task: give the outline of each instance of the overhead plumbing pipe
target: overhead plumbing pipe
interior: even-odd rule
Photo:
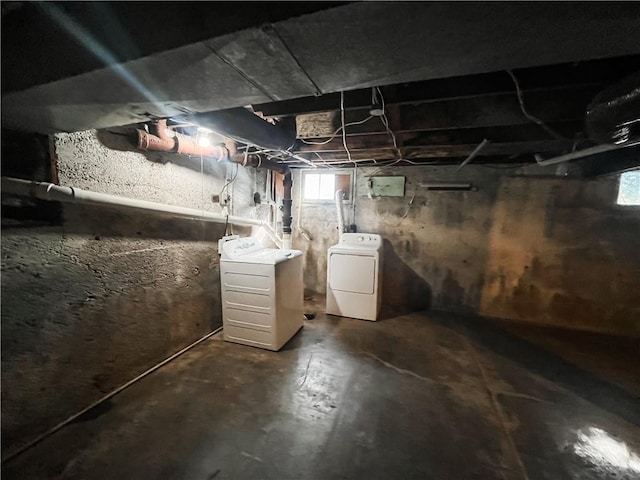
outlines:
[[[293,147],[296,141],[295,129],[287,130],[280,126],[271,124],[245,108],[234,108],[230,109],[196,114],[183,117],[186,121],[211,130],[245,144],[256,145],[265,149],[286,151]]]
[[[292,249],[292,243],[291,235],[292,231],[292,190],[293,182],[291,169],[288,165],[271,160],[261,155],[251,154],[243,156],[237,153],[237,147],[235,141],[229,141],[224,144],[228,150],[231,161],[247,166],[252,166],[258,168],[265,168],[283,174],[283,203],[281,207],[282,215],[282,229],[283,231],[281,245],[281,249]]]
[[[38,182],[8,177],[2,177],[1,187],[3,193],[36,198],[43,200],[107,206],[133,210],[149,213],[158,213],[167,214],[175,217],[193,219],[219,223],[227,223],[244,226],[262,226],[263,222],[259,220],[208,212],[204,212],[200,210],[125,197],[83,190],[78,188],[58,185],[46,182]]]
[[[344,197],[344,192],[341,190],[337,190],[335,193],[335,199],[337,216],[338,224],[339,239],[342,234],[343,234],[345,229],[344,226],[343,205],[342,201]]]
[[[283,197],[282,214],[283,236],[282,249],[292,249],[292,244],[291,236],[292,228],[291,229],[292,222],[292,185],[293,187],[292,173],[287,166],[287,171],[284,175],[283,184]]]
[[[289,166],[269,159],[257,154],[242,154],[237,151],[236,141],[231,140],[226,142],[224,146],[219,145],[203,148],[193,142],[190,147],[188,139],[180,139],[169,137],[166,133],[166,121],[160,121],[155,125],[157,136],[142,130],[137,130],[138,140],[138,148],[145,150],[152,150],[176,153],[201,155],[214,158],[218,161],[226,159],[241,165],[272,170],[284,175],[283,184],[284,190],[282,210],[283,228],[283,235],[281,245],[282,249],[292,249],[291,235],[292,212],[292,174]],[[197,148],[202,148],[199,154]]]
[[[219,161],[227,158],[228,152],[223,146],[215,145],[204,146],[199,144],[189,137],[176,134],[173,137],[167,134],[167,122],[165,118],[156,122],[151,125],[153,132],[150,133],[140,129],[136,130],[137,136],[137,147],[142,150],[151,150],[167,152],[179,154],[212,157]]]
[[[634,142],[616,145],[605,144],[607,145],[599,145],[587,148],[577,151],[543,160],[537,153],[534,157],[539,166],[547,166],[567,162],[589,156],[634,146],[638,145],[640,142]]]
[[[283,182],[283,203],[281,207],[282,215],[282,239],[279,246],[283,249],[292,249],[292,243],[291,235],[292,229],[292,190],[293,182],[291,169],[288,165],[271,160],[261,155],[253,154],[243,155],[237,153],[237,147],[235,141],[229,141],[224,144],[229,153],[229,159],[244,166],[250,166],[258,168],[265,168],[269,170],[275,171],[284,175]]]
[[[272,150],[287,151],[294,145],[296,140],[295,131],[288,131],[276,125],[272,124],[243,108],[225,110],[196,114],[184,117],[185,121],[214,131],[229,138],[246,144],[253,145]],[[224,146],[215,146],[217,150],[206,150],[202,155],[215,158],[219,161],[226,159],[244,166],[250,166],[269,169],[280,173],[284,175],[283,185],[284,189],[283,202],[281,209],[283,222],[282,249],[291,249],[292,199],[291,192],[293,183],[291,171],[288,165],[268,159],[261,155],[253,154],[241,154],[237,152],[235,141],[228,141]],[[154,125],[157,135],[152,135],[142,130],[138,130],[138,147],[144,149],[152,149],[178,153],[188,153],[187,146],[199,146],[193,142],[189,144],[188,139],[176,140],[166,134],[166,121],[161,120]],[[192,153],[198,156],[202,153]]]

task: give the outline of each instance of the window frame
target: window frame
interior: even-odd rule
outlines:
[[[327,199],[304,199],[304,191],[306,176],[310,174],[322,174],[345,175],[349,175],[349,182],[350,194],[349,199],[343,199],[343,205],[352,205],[355,197],[355,180],[354,169],[329,169],[319,168],[317,169],[301,169],[300,186],[300,198],[302,204],[313,205],[327,205],[335,203],[335,198]]]

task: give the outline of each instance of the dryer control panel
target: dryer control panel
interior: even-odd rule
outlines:
[[[357,245],[362,247],[375,249],[379,248],[382,244],[382,240],[381,236],[377,234],[361,233],[343,233],[340,238],[340,244]]]

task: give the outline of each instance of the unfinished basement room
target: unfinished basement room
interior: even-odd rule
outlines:
[[[640,480],[640,2],[42,2],[2,1],[1,463],[2,480],[405,480]]]

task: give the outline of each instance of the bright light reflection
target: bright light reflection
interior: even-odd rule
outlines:
[[[211,145],[211,139],[205,136],[201,136],[198,140],[198,144],[203,147],[207,147]]]
[[[604,431],[598,428],[591,427],[584,431],[577,431],[578,442],[574,446],[574,450],[576,454],[596,464],[607,464],[614,467],[640,472],[640,457],[636,454],[630,451],[626,444],[613,438]]]
[[[334,198],[335,190],[335,174],[306,174],[304,180],[304,200],[330,200]]]
[[[335,183],[335,174],[320,174],[320,187],[319,198],[321,199],[328,200],[332,199],[334,195]]]
[[[52,2],[40,2],[38,5],[89,51],[113,70],[120,75],[120,77],[140,93],[148,102],[153,103],[160,104],[158,99],[125,65],[120,63],[115,55],[106,48],[87,30],[83,27],[70,16],[65,13],[64,6],[59,6]]]

